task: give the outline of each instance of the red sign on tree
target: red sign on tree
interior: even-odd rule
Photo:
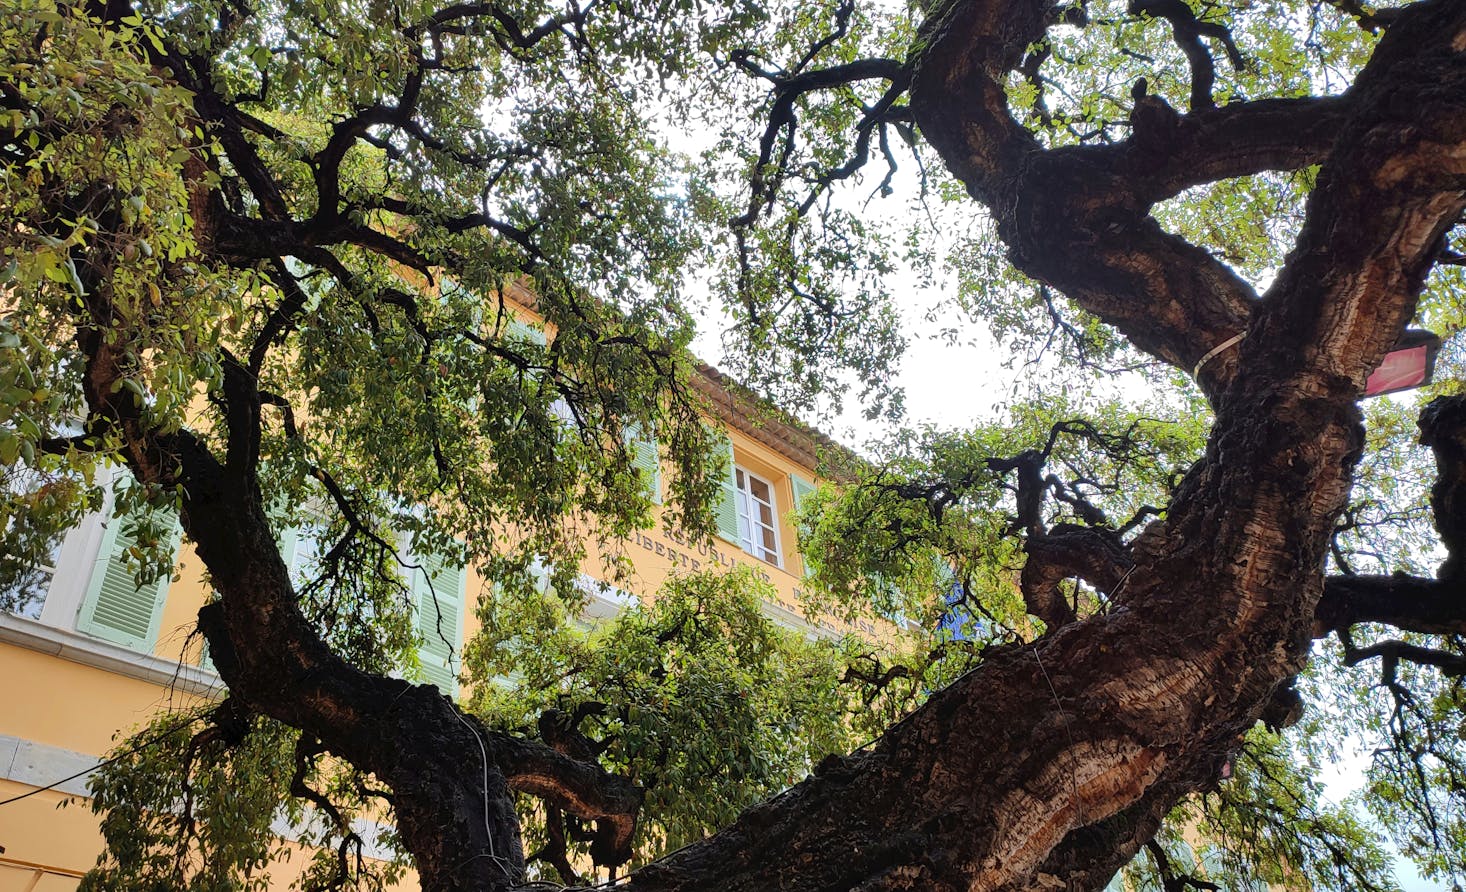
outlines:
[[[1437,335],[1426,330],[1410,329],[1403,333],[1396,345],[1367,380],[1364,396],[1371,397],[1418,387],[1430,382],[1441,341]]]

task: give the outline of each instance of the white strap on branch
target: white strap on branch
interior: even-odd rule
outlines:
[[[1193,369],[1193,378],[1196,378],[1205,364],[1226,349],[1238,343],[1246,337],[1246,330],[1235,335],[1219,344],[1206,353],[1195,365]]]

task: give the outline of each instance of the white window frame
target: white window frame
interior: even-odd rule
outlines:
[[[40,611],[29,618],[53,628],[75,631],[78,612],[82,606],[111,514],[113,499],[110,484],[118,472],[113,470],[104,473],[98,483],[105,487],[102,509],[87,513],[79,523],[63,532],[54,560],[54,566],[41,565],[38,569],[46,572],[46,578],[39,582],[41,593]]]
[[[739,545],[747,553],[778,568],[783,568],[784,564],[777,501],[777,488],[773,482],[752,472],[742,465],[735,465],[734,476],[735,507],[739,521]],[[766,549],[761,536],[755,538],[755,533],[764,529],[771,530],[774,544],[772,561],[765,555]],[[767,487],[771,501],[765,502],[752,492],[752,484],[755,480]],[[770,525],[757,520],[758,513],[756,509],[761,505],[767,505],[772,521]]]

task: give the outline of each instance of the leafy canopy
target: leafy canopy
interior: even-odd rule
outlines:
[[[566,739],[649,787],[640,853],[647,857],[696,837],[893,718],[996,647],[1042,630],[1014,586],[1024,558],[1014,536],[1035,524],[1109,525],[1131,543],[1203,447],[1207,417],[1179,377],[1149,365],[1093,318],[1014,271],[990,225],[942,203],[962,197],[877,76],[783,102],[766,85],[823,67],[905,58],[924,8],[644,2],[446,7],[412,2],[207,2],[119,8],[43,0],[2,0],[0,73],[0,264],[0,607],[15,608],[57,534],[115,490],[117,507],[174,508],[183,497],[164,475],[135,490],[113,487],[115,466],[153,467],[132,431],[191,431],[218,454],[251,451],[281,527],[306,525],[324,557],[299,597],[327,641],[356,664],[383,671],[409,660],[407,554],[472,559],[496,585],[482,604],[487,633],[468,653],[477,711],[494,724],[544,736],[546,715],[570,716]],[[990,326],[1016,358],[1058,357],[1031,377],[1036,389],[1070,388],[1021,400],[1000,424],[903,433],[841,493],[821,494],[806,515],[817,609],[876,612],[922,622],[937,638],[917,657],[799,642],[768,627],[750,579],[684,579],[656,604],[588,634],[573,628],[574,597],[545,596],[532,567],[552,566],[552,591],[563,593],[587,552],[649,522],[651,506],[626,446],[629,431],[653,431],[672,465],[670,522],[705,535],[719,468],[692,386],[693,279],[705,278],[732,320],[730,367],[787,406],[836,390],[846,368],[874,415],[898,405],[886,375],[899,350],[889,276],[903,266],[956,282],[950,308]],[[1462,875],[1459,671],[1410,665],[1373,687],[1345,666],[1375,630],[1363,629],[1299,681],[1315,714],[1282,738],[1256,733],[1236,761],[1238,779],[1182,809],[1132,879],[1153,889],[1183,860],[1182,829],[1199,825],[1220,848],[1223,874],[1336,888],[1386,887],[1382,858],[1359,812],[1321,805],[1312,776],[1345,738],[1376,747],[1363,805],[1432,876]],[[251,716],[221,741],[219,717],[143,731],[147,746],[111,766],[96,788],[112,848],[92,881],[224,889],[264,865],[274,803],[331,802],[321,870],[361,871],[344,860],[352,815],[371,811],[370,779],[325,758],[311,738]],[[1085,26],[1052,29],[1031,75],[1007,86],[1045,146],[1104,143],[1127,130],[1135,84],[1179,107],[1192,84],[1160,21],[1115,2],[1090,2]],[[1377,39],[1332,4],[1268,2],[1193,10],[1228,27],[1242,64],[1220,75],[1215,99],[1340,90]],[[1412,445],[1414,408],[1387,402],[1370,410],[1371,447],[1333,556],[1337,572],[1419,572],[1433,562],[1425,499],[1427,457]],[[1214,250],[1258,285],[1280,266],[1314,171],[1230,179],[1187,191],[1156,210],[1164,225]],[[873,157],[923,170],[919,222],[874,221],[864,200],[906,180],[864,170]],[[1462,325],[1461,267],[1434,275],[1418,318],[1446,333]],[[226,386],[243,369],[261,393],[258,441],[231,425]],[[1155,398],[1141,408],[1112,400],[1100,376],[1114,365],[1138,366]],[[139,574],[157,576],[166,562],[154,521],[140,520]],[[588,840],[554,840],[575,826],[550,822],[537,842],[553,867]],[[1102,594],[1065,580],[1059,599],[1079,616],[1109,609]],[[697,161],[669,152],[664,135],[675,126],[704,134]],[[515,326],[510,303],[528,300],[543,325]],[[1439,377],[1459,380],[1460,348],[1450,348]],[[1023,484],[1021,469],[1044,469],[1039,492]],[[1460,642],[1417,635],[1410,643],[1456,649]]]

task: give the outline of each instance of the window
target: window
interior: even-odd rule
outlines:
[[[61,537],[57,537],[52,543],[48,554],[40,563],[34,564],[22,571],[18,579],[18,590],[9,602],[15,614],[32,619],[39,619],[55,574],[62,543]]]
[[[778,516],[775,507],[775,496],[772,484],[754,475],[742,467],[735,467],[735,507],[737,512],[739,544],[745,551],[776,566],[781,565],[778,537]]]
[[[316,580],[321,571],[322,539],[327,530],[324,518],[309,511],[300,525],[289,527],[278,534],[277,544],[293,585],[297,593]]]
[[[776,486],[766,477],[737,462],[731,440],[724,436],[722,447],[726,462],[726,475],[722,481],[723,493],[715,511],[716,529],[718,536],[737,545],[746,552],[777,567],[783,568],[779,528],[782,520]],[[801,480],[807,489],[813,491],[813,485]]]
[[[0,604],[11,612],[32,619],[38,619],[55,575],[63,537],[58,535],[46,543],[46,552],[37,563],[23,563],[17,560],[5,559],[6,571],[12,574],[13,589],[0,595]],[[40,475],[34,475],[21,464],[0,475],[0,516],[9,515],[0,529],[11,535],[26,537],[35,536],[35,531],[16,530],[17,521],[10,511],[4,510],[13,499],[23,511],[34,491],[44,489],[46,482]]]
[[[627,451],[631,454],[633,467],[642,479],[643,489],[649,500],[655,504],[661,504],[660,460],[658,443],[654,436],[650,436],[639,426],[632,424],[625,433]]]

